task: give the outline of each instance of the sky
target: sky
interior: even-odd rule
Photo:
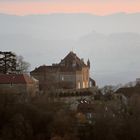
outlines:
[[[21,15],[38,14],[42,14],[61,13],[89,13],[99,15],[104,15],[122,12],[129,13],[135,13],[140,12],[140,0],[0,0],[0,13],[12,14],[17,15]]]

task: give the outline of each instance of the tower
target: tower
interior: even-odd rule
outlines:
[[[87,65],[90,69],[90,60],[88,58]]]

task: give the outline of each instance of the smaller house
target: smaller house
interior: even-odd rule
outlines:
[[[140,92],[140,86],[135,85],[137,86],[133,87],[125,87],[121,88],[116,91],[117,94],[120,93],[124,95],[125,97],[129,98],[136,94],[138,94],[139,96]]]
[[[35,97],[39,89],[38,88],[38,81],[35,79],[26,74],[0,74],[0,94],[12,94],[19,95],[24,98],[27,99],[29,97]]]
[[[140,88],[140,78],[137,78],[136,81],[136,86],[139,86]]]
[[[94,107],[92,103],[89,103],[91,102],[85,99],[81,99],[83,100],[79,100],[79,105],[77,107],[78,117],[79,115],[84,117],[81,118],[85,118],[81,120],[84,122],[88,122],[90,124],[94,123],[93,122],[93,115]],[[86,121],[83,121],[84,120]]]

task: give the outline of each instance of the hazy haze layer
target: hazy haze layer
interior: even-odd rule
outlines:
[[[89,58],[91,61],[91,74],[96,81],[99,85],[123,83],[135,80],[135,78],[140,77],[140,66],[139,62],[140,58],[139,51],[140,53],[140,14],[130,14],[120,13],[116,14],[107,16],[96,16],[89,14],[54,14],[48,15],[20,16],[13,16],[1,14],[0,17],[0,50],[4,51],[9,50],[13,51],[24,56],[26,60],[30,62],[32,66],[32,69],[40,65],[45,64],[57,63],[71,50],[75,51],[79,56],[85,58],[85,62]]]

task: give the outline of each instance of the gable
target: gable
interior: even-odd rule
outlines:
[[[77,56],[76,54],[71,51],[64,59],[63,58],[59,64],[60,66],[71,67],[75,67],[80,68],[88,66],[84,63],[84,61],[78,57]]]

